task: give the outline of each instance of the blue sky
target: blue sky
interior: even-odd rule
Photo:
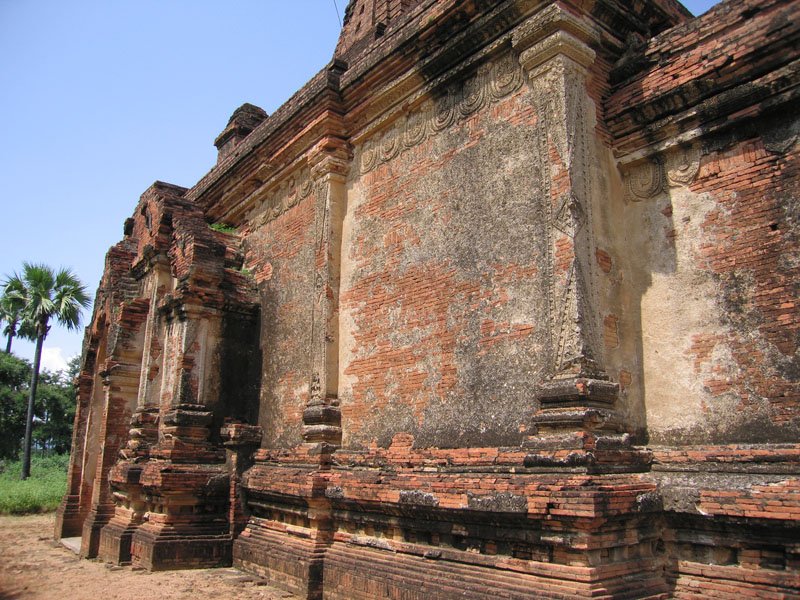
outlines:
[[[106,250],[121,238],[123,222],[132,212],[140,195],[155,179],[190,187],[212,167],[217,156],[213,143],[235,108],[248,101],[271,113],[331,59],[340,27],[333,0],[273,0],[222,2],[211,0],[56,0],[0,0],[0,146],[0,204],[3,226],[0,236],[0,277],[20,269],[23,260],[73,268],[93,295],[99,282]],[[45,345],[44,365],[54,369],[80,350],[82,334],[53,326]],[[15,354],[32,359],[33,345],[19,339],[14,346]],[[697,15],[716,3],[710,0],[696,0],[684,4]],[[337,0],[341,12],[348,0]]]

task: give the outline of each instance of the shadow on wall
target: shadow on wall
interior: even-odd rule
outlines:
[[[220,346],[220,381],[219,406],[222,410],[216,410],[212,429],[213,435],[218,435],[223,422],[227,418],[253,425],[258,424],[261,383],[262,353],[260,346],[260,315],[254,316],[229,313],[223,316]]]

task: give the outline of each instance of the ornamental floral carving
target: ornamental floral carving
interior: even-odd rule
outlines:
[[[452,84],[435,92],[435,98],[423,103],[404,117],[399,118],[389,129],[373,136],[362,144],[358,154],[361,174],[368,173],[380,164],[390,161],[400,153],[421,143],[429,136],[449,128],[460,119],[464,119],[480,110],[489,103],[498,101],[520,89],[524,81],[522,69],[513,54],[507,53],[494,61],[484,64],[459,84]]]
[[[413,112],[408,117],[405,124],[405,128],[403,136],[403,141],[405,148],[411,148],[419,144],[425,139],[427,132],[427,122],[424,114],[420,112]]]
[[[693,181],[699,170],[700,162],[700,155],[698,150],[693,147],[687,147],[685,148],[679,148],[668,154],[665,161],[667,182],[672,187],[688,185]]]
[[[664,172],[662,163],[658,160],[646,160],[638,165],[627,174],[626,181],[626,188],[628,199],[635,202],[652,198],[661,193],[664,187]]]
[[[400,141],[399,128],[398,126],[394,126],[385,133],[381,141],[381,145],[380,158],[382,162],[387,162],[394,158],[400,152]]]
[[[277,218],[306,198],[311,194],[313,187],[309,171],[304,169],[285,180],[264,197],[253,211],[252,222],[257,226],[263,225]]]
[[[438,132],[450,127],[455,121],[455,113],[454,109],[456,94],[453,90],[447,89],[445,93],[436,100],[431,120],[432,130]]]
[[[492,67],[491,77],[489,79],[489,89],[492,97],[497,100],[501,99],[519,89],[523,82],[523,74],[518,61],[512,54],[507,54],[495,62]]]
[[[657,156],[640,162],[626,169],[624,179],[627,199],[636,202],[653,198],[664,192],[671,187],[678,187],[690,185],[699,171],[700,161],[700,152],[695,146],[675,148],[662,156]]]
[[[459,106],[459,111],[461,115],[465,117],[472,114],[484,106],[486,98],[486,91],[482,75],[479,71],[464,81],[462,89],[462,97]]]

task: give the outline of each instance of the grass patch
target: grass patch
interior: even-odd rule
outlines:
[[[224,233],[233,234],[237,233],[237,228],[227,224],[219,222],[215,223],[208,224],[212,230]]]
[[[66,478],[69,461],[69,454],[61,455],[39,456],[32,456],[31,475],[26,481],[20,481],[21,461],[0,463],[0,514],[20,514],[46,512],[55,510],[59,504],[66,490]]]

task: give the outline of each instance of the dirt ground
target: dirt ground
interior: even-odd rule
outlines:
[[[139,600],[153,598],[188,600],[235,598],[239,600],[273,600],[296,599],[293,595],[266,585],[264,580],[234,569],[208,569],[151,573],[129,567],[114,566],[95,560],[80,560],[72,551],[53,541],[54,514],[17,517],[0,516],[0,600]]]

